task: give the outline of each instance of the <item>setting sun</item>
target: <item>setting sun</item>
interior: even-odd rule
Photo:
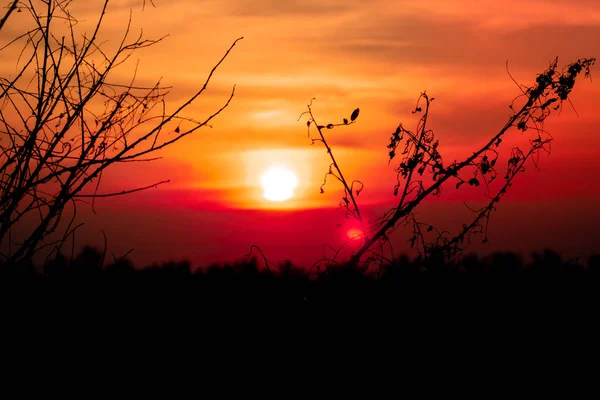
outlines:
[[[293,197],[295,189],[297,185],[297,179],[296,174],[286,167],[280,166],[272,167],[262,174],[260,182],[263,189],[263,197],[268,200],[278,202],[287,200]]]

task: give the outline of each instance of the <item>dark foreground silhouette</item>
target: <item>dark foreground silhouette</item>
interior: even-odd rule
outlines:
[[[475,255],[464,256],[458,263],[447,264],[430,259],[409,259],[404,255],[385,268],[362,271],[355,267],[343,266],[324,268],[301,269],[285,262],[277,267],[264,268],[256,259],[249,259],[230,264],[194,268],[188,261],[170,262],[139,268],[127,259],[120,259],[105,264],[103,252],[87,246],[81,252],[71,259],[61,255],[41,266],[29,261],[14,265],[0,264],[0,276],[4,282],[58,282],[70,284],[74,287],[87,287],[93,283],[126,283],[125,288],[140,283],[153,288],[153,294],[160,294],[173,283],[178,284],[178,294],[188,292],[201,299],[221,299],[249,301],[260,300],[303,304],[357,300],[363,301],[386,297],[434,294],[438,296],[446,294],[456,297],[477,291],[479,296],[489,296],[490,285],[504,293],[515,289],[530,293],[545,291],[558,294],[563,293],[568,281],[595,282],[600,270],[600,255],[592,255],[585,264],[575,260],[563,260],[560,255],[550,250],[532,254],[529,260],[517,254],[508,252],[494,254],[481,258]],[[541,284],[553,280],[554,285]]]
[[[328,267],[318,266],[308,269],[294,266],[290,261],[268,267],[260,266],[256,258],[247,258],[231,264],[203,266],[194,266],[188,261],[174,261],[142,267],[135,266],[133,262],[125,257],[109,262],[105,262],[106,255],[96,248],[85,246],[75,257],[69,258],[61,254],[43,265],[39,265],[30,260],[12,264],[0,261],[0,272],[3,277],[17,277],[33,279],[87,279],[94,278],[122,280],[132,278],[151,279],[155,278],[168,279],[223,282],[264,280],[283,281],[295,280],[306,282],[333,282],[350,278],[367,282],[371,281],[386,282],[401,279],[408,274],[423,273],[427,275],[443,273],[535,273],[537,274],[585,272],[600,273],[600,253],[592,255],[586,262],[576,259],[563,260],[561,255],[551,250],[532,253],[528,260],[520,254],[509,252],[499,252],[483,257],[472,254],[464,256],[457,262],[449,263],[431,258],[425,259],[418,257],[411,260],[405,254],[394,260],[391,265],[386,265],[381,268],[374,266],[365,271],[348,265],[339,265]]]
[[[379,274],[344,266],[311,272],[286,264],[266,269],[260,260],[247,259],[231,264],[195,268],[188,262],[171,262],[138,269],[126,258],[103,265],[101,252],[92,248],[86,248],[73,258],[60,257],[42,267],[31,262],[0,266],[0,300],[3,322],[12,329],[33,324],[29,334],[44,335],[53,332],[50,326],[74,326],[64,338],[86,337],[87,332],[102,332],[103,338],[117,338],[124,329],[132,328],[140,332],[134,337],[121,339],[126,343],[163,332],[178,332],[177,337],[165,342],[172,345],[185,338],[194,340],[205,333],[220,338],[215,342],[199,342],[207,352],[219,352],[244,338],[247,347],[256,345],[249,338],[256,334],[264,341],[279,340],[287,343],[281,350],[312,341],[367,340],[374,343],[385,337],[407,344],[401,338],[408,334],[430,344],[453,346],[454,340],[478,341],[492,334],[500,336],[499,343],[515,339],[532,340],[532,327],[543,326],[535,341],[556,330],[588,332],[600,303],[600,255],[593,256],[584,263],[564,259],[552,250],[535,254],[529,260],[512,253],[499,253],[487,257],[465,256],[459,264],[450,265],[401,257]],[[325,333],[328,329],[340,329],[335,337]],[[227,338],[225,347],[212,344],[221,342]]]

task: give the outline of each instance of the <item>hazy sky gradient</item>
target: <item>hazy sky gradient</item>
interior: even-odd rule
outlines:
[[[350,177],[363,180],[367,186],[361,197],[370,214],[378,216],[375,204],[391,204],[395,172],[387,163],[386,144],[399,121],[412,128],[417,120],[410,114],[422,90],[435,97],[430,120],[446,161],[467,155],[501,127],[510,115],[508,106],[519,91],[506,72],[506,60],[515,79],[529,86],[557,55],[562,65],[584,57],[600,57],[600,3],[596,0],[527,1],[523,0],[431,0],[418,2],[397,0],[252,0],[182,0],[174,2],[155,0],[156,8],[147,5],[143,13],[140,0],[114,1],[109,7],[101,37],[110,47],[122,33],[131,9],[135,30],[143,27],[145,36],[154,38],[169,34],[159,45],[139,52],[138,82],[149,84],[162,77],[162,83],[173,87],[169,96],[171,109],[200,87],[210,69],[237,37],[245,36],[216,74],[206,95],[186,112],[196,118],[207,115],[225,102],[233,84],[237,84],[233,103],[207,128],[162,152],[165,159],[151,165],[124,167],[105,179],[105,190],[124,189],[170,178],[171,183],[149,193],[99,202],[99,216],[92,217],[84,237],[93,241],[101,228],[111,233],[120,248],[136,248],[140,260],[189,257],[198,262],[239,258],[253,242],[278,258],[288,257],[318,258],[321,246],[341,241],[334,225],[343,220],[336,210],[342,188],[332,183],[321,196],[318,189],[329,162],[324,150],[308,141],[305,120],[296,121],[313,96],[316,116],[322,123],[339,122],[358,106],[362,112],[356,125],[328,132],[340,164]],[[551,117],[545,127],[555,138],[551,157],[541,156],[539,173],[532,168],[518,180],[492,222],[488,250],[505,248],[527,251],[546,244],[567,252],[586,251],[600,243],[600,237],[588,224],[600,224],[600,212],[594,204],[600,197],[598,140],[600,85],[580,78],[571,97],[579,117],[568,104],[559,117]],[[295,212],[289,215],[268,211],[274,206],[261,198],[258,180],[265,167],[282,162],[299,174],[298,197],[283,206]],[[448,213],[469,213],[453,193],[431,205],[431,215],[443,225],[451,220]],[[102,4],[101,0],[74,1],[73,9],[81,19],[92,21]],[[128,245],[111,220],[143,232],[165,229],[167,239],[159,233],[133,235]],[[17,13],[2,33],[1,42],[20,27]],[[130,78],[132,68],[123,68],[114,79]],[[10,69],[11,61],[2,57],[1,70]],[[515,143],[527,138],[514,131]],[[310,257],[301,254],[302,247],[310,249]]]

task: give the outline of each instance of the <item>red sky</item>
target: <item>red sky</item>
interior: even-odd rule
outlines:
[[[206,93],[185,114],[200,119],[224,104],[234,83],[237,91],[231,105],[213,121],[213,129],[205,128],[166,149],[157,163],[120,167],[104,179],[104,191],[123,190],[171,178],[170,184],[125,198],[99,200],[95,216],[88,208],[79,211],[86,224],[77,240],[102,244],[101,228],[107,234],[110,248],[116,255],[134,247],[133,259],[141,263],[187,258],[197,263],[240,259],[252,244],[259,245],[274,260],[289,258],[304,265],[323,256],[326,245],[338,245],[345,240],[344,230],[335,227],[344,220],[337,208],[343,189],[332,182],[321,196],[318,189],[329,164],[325,150],[307,139],[305,120],[296,121],[312,97],[316,97],[313,108],[320,122],[338,122],[358,106],[362,110],[356,125],[327,132],[337,158],[347,175],[366,184],[360,199],[367,214],[376,217],[391,202],[395,174],[387,162],[386,144],[399,121],[413,130],[417,120],[410,114],[421,91],[435,97],[429,124],[435,131],[446,161],[467,155],[498,131],[511,114],[508,106],[519,91],[506,72],[506,60],[515,79],[529,86],[557,55],[561,65],[585,57],[600,57],[600,3],[596,0],[506,1],[296,0],[182,0],[175,2],[155,0],[156,8],[147,6],[142,13],[140,0],[123,0],[110,3],[101,37],[109,48],[122,33],[131,8],[134,29],[143,28],[146,37],[169,35],[159,45],[139,51],[138,83],[150,84],[162,77],[162,83],[173,87],[167,99],[170,110],[199,88],[214,64],[237,37],[245,36],[215,75]],[[573,257],[600,250],[600,212],[596,204],[600,197],[600,153],[597,148],[599,83],[580,78],[570,99],[580,116],[569,106],[548,120],[545,128],[555,137],[552,155],[540,157],[540,172],[530,168],[517,182],[492,218],[488,245],[471,247],[482,252],[504,249],[526,252],[551,247]],[[299,185],[293,200],[275,205],[260,197],[259,176],[273,164],[283,164],[298,174]],[[420,214],[424,219],[457,230],[468,214],[461,197],[448,191],[446,196],[426,204]],[[81,20],[94,20],[102,1],[75,1],[72,8]],[[20,27],[17,13],[0,36],[2,44]],[[114,79],[130,79],[133,63],[120,69]],[[10,71],[14,60],[1,57],[0,71]],[[406,245],[399,234],[395,248],[400,254]],[[515,130],[515,141],[522,139]]]

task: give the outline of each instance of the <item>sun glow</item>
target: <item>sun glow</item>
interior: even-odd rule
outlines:
[[[364,234],[362,230],[357,228],[352,228],[347,231],[347,236],[349,239],[358,240],[363,238]]]
[[[287,168],[282,166],[276,166],[270,168],[262,174],[260,181],[261,186],[263,190],[263,197],[268,200],[275,202],[279,202],[291,199],[294,195],[294,191],[298,183],[296,175],[294,172]]]

